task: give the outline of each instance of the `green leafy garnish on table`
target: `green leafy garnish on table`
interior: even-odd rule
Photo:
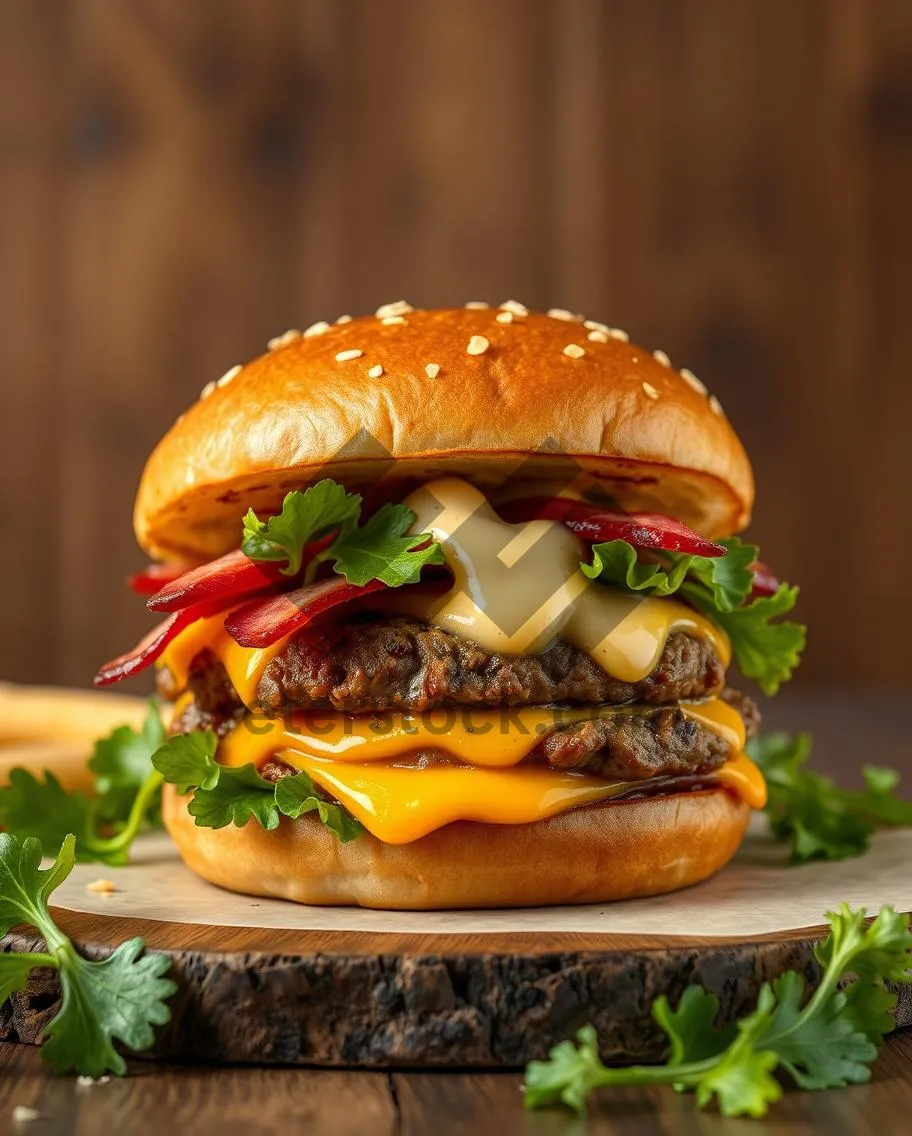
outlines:
[[[746,749],[764,774],[769,794],[766,809],[774,837],[791,843],[791,860],[796,863],[817,859],[837,860],[859,855],[867,850],[873,833],[878,826],[912,826],[912,802],[900,799],[894,792],[900,777],[893,769],[869,765],[862,766],[865,788],[859,791],[842,789],[830,778],[807,768],[812,742],[809,733],[800,733],[792,737],[783,733],[769,733],[752,740]]]
[[[731,642],[732,653],[743,675],[756,680],[767,695],[775,694],[781,684],[791,678],[806,642],[806,631],[802,625],[787,621],[773,622],[793,609],[798,598],[798,588],[782,584],[773,595],[751,597],[754,579],[752,565],[757,561],[758,547],[731,536],[718,542],[726,548],[725,556],[709,557],[661,551],[655,559],[641,560],[636,549],[623,539],[592,545],[592,562],[581,564],[582,571],[589,577],[633,593],[661,597],[679,593],[726,632]]]
[[[288,561],[281,571],[286,576],[296,576],[301,568],[305,546],[335,532],[332,542],[313,556],[305,573],[305,582],[312,580],[321,563],[328,562],[351,583],[361,586],[376,578],[393,587],[416,582],[424,565],[444,563],[440,546],[427,534],[404,536],[416,515],[403,504],[385,504],[362,525],[360,519],[362,500],[361,495],[349,493],[334,480],[324,479],[306,490],[287,493],[280,513],[261,521],[252,508],[244,515],[241,551],[253,561]]]
[[[49,770],[39,777],[21,767],[11,770],[8,784],[0,789],[0,827],[20,837],[36,837],[47,847],[59,847],[69,832],[76,835],[75,853],[77,861],[119,864],[126,862],[132,842],[145,827],[160,827],[160,783],[151,763],[152,754],[164,743],[165,736],[156,701],[151,700],[145,721],[140,731],[124,724],[96,743],[88,764],[94,775],[94,795],[65,789]]]
[[[75,837],[67,835],[51,868],[41,870],[41,841],[0,832],[0,938],[20,923],[32,927],[44,940],[47,951],[32,953],[0,953],[0,1004],[15,992],[23,990],[33,968],[50,968],[58,972],[62,998],[59,1010],[44,1031],[42,1055],[57,1073],[71,1071],[95,1077],[110,1072],[123,1076],[127,1066],[113,1044],[118,1040],[135,1052],[147,1049],[154,1041],[153,1027],[171,1020],[166,1001],[176,990],[176,984],[165,976],[171,964],[167,955],[143,955],[144,941],[138,937],[123,943],[104,960],[90,961],[78,954],[72,942],[56,925],[48,910],[48,897],[67,878],[75,863]]]
[[[220,829],[232,824],[243,827],[252,817],[267,831],[278,827],[282,815],[294,819],[308,812],[315,812],[320,820],[343,844],[355,838],[364,830],[359,822],[339,805],[325,800],[319,796],[312,780],[306,772],[301,771],[274,782],[263,778],[252,763],[237,767],[221,765],[214,760],[219,739],[212,730],[198,730],[172,737],[153,756],[153,765],[165,781],[175,785],[180,793],[194,792],[187,808],[198,827]]]
[[[129,816],[137,793],[141,790],[152,771],[151,756],[166,741],[166,733],[156,700],[151,699],[142,728],[137,731],[127,724],[116,728],[107,736],[96,741],[88,765],[94,776],[94,791],[98,803],[97,810],[99,818],[116,825],[124,823]],[[145,818],[155,827],[160,827],[160,799],[156,797],[151,803]]]
[[[668,1039],[671,1054],[665,1065],[610,1068],[600,1061],[595,1030],[589,1025],[577,1032],[576,1042],[566,1041],[555,1047],[546,1061],[531,1062],[526,1071],[525,1102],[531,1108],[560,1104],[582,1111],[591,1092],[602,1087],[667,1084],[679,1091],[694,1090],[698,1108],[715,1101],[723,1115],[762,1117],[783,1092],[776,1072],[803,1089],[838,1088],[867,1081],[883,1037],[895,1027],[891,1013],[897,998],[885,985],[912,983],[909,917],[884,906],[874,921],[866,926],[864,909],[853,911],[843,903],[838,912],[826,916],[832,931],[813,951],[822,969],[821,982],[809,997],[804,975],[791,970],[761,987],[755,1011],[725,1028],[715,1027],[720,1003],[714,994],[697,985],[688,987],[674,1010],[664,995],[654,1001],[651,1014]]]

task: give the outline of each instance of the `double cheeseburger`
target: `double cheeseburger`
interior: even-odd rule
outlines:
[[[801,627],[772,619],[791,608],[797,591],[772,579],[751,546],[731,537],[749,521],[754,491],[749,459],[720,406],[692,374],[633,344],[619,331],[562,311],[531,313],[520,304],[422,312],[402,302],[368,316],[286,333],[262,356],[211,384],[161,441],[146,464],[135,506],[136,537],[156,562],[133,580],[164,619],[135,650],[104,666],[95,680],[104,685],[154,664],[159,692],[173,704],[170,741],[155,759],[164,776],[163,820],[188,867],[222,888],[309,903],[409,909],[493,907],[599,902],[666,892],[706,879],[732,858],[766,786],[743,746],[758,722],[755,704],[727,684],[732,657],[770,693],[790,674],[804,640]]]

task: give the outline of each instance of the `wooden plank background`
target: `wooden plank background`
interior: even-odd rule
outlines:
[[[813,631],[802,682],[868,682],[908,692],[910,518],[909,425],[912,414],[912,5],[905,0],[456,0],[193,0],[0,0],[0,342],[3,351],[0,444],[2,678],[84,684],[98,663],[131,644],[147,623],[140,604],[121,587],[124,575],[142,562],[130,529],[131,502],[144,456],[205,382],[263,349],[268,335],[404,296],[422,307],[514,297],[536,307],[565,306],[628,328],[635,339],[696,370],[717,391],[754,457],[760,492],[753,531],[775,568],[804,585],[803,612]]]

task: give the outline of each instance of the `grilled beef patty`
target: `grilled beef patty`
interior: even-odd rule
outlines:
[[[559,726],[543,738],[526,759],[559,769],[585,772],[610,780],[644,780],[656,777],[711,773],[731,756],[726,740],[685,714],[679,705],[638,705],[601,717],[597,716]],[[193,696],[172,726],[172,732],[182,733],[199,728],[212,728],[221,736],[233,729],[244,712],[220,663],[207,651],[196,659],[190,673],[190,685]],[[750,698],[727,688],[720,693],[742,716],[749,736],[756,731],[759,712]],[[427,752],[409,756],[409,762],[429,763],[450,760],[433,751]],[[291,768],[272,759],[262,771],[273,779]]]
[[[444,706],[513,706],[563,703],[578,705],[673,702],[716,694],[724,683],[724,669],[710,642],[679,632],[671,634],[656,668],[642,681],[628,684],[610,676],[587,653],[560,639],[536,656],[492,654],[474,642],[411,619],[373,621],[352,621],[298,633],[267,667],[258,686],[258,698],[265,713],[279,714],[289,707],[339,710],[351,713],[396,710],[418,712]]]

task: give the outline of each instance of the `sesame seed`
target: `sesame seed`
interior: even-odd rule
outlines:
[[[610,328],[605,324],[598,321],[590,320],[585,320],[583,325],[586,329],[601,332],[606,335],[610,334]]]
[[[464,304],[465,309],[474,310],[482,310],[487,309],[491,306],[488,303],[480,301],[470,301]]]
[[[335,323],[338,325],[345,324],[351,322],[353,318],[351,314],[344,314],[336,319]]]
[[[528,315],[528,310],[524,305],[517,301],[513,300],[508,300],[500,305],[501,309],[512,312],[515,316],[524,317]]]
[[[642,388],[644,392],[650,399],[657,400],[659,397],[659,391],[651,384],[645,381],[642,384]]]
[[[671,361],[667,353],[661,350],[655,350],[653,352],[653,356],[662,366],[671,367]]]
[[[563,354],[571,358],[576,359],[582,358],[585,354],[585,349],[581,346],[574,343],[570,343],[563,348]]]
[[[381,318],[381,323],[388,326],[397,325],[405,325],[406,321],[403,317],[399,315],[389,316]]]
[[[112,894],[118,890],[113,882],[107,879],[97,879],[86,885],[86,890],[95,894]]]
[[[618,328],[609,328],[607,334],[612,338],[625,342],[629,342],[629,334]]]
[[[466,349],[468,354],[475,356],[485,353],[490,346],[489,341],[486,337],[479,335],[475,335],[471,337]]]
[[[200,399],[208,398],[216,389],[216,382],[208,382],[202,389],[200,395]]]
[[[383,376],[384,370],[382,365],[377,364],[368,369],[368,376],[375,379]]]
[[[243,369],[241,365],[235,365],[227,371],[217,380],[216,385],[218,387],[223,387],[232,381],[241,371]]]
[[[335,358],[336,362],[342,363],[360,358],[363,354],[363,351],[359,349],[349,349],[336,353]]]
[[[603,343],[608,342],[609,336],[604,332],[600,330],[593,330],[589,332],[587,337],[589,341]]]
[[[724,412],[720,402],[714,394],[709,397],[709,405],[714,414],[719,416],[723,416]]]
[[[439,364],[435,363],[428,363],[425,367],[425,371],[428,377],[432,379],[437,377],[441,369]]]
[[[709,393],[704,383],[698,378],[687,368],[682,368],[679,373],[688,385],[697,392],[705,396]]]
[[[571,312],[565,309],[555,308],[549,308],[546,314],[551,318],[564,321],[574,322],[578,322],[578,317]]]
[[[40,1114],[37,1109],[22,1105],[16,1106],[12,1109],[12,1119],[15,1124],[25,1124],[39,1119]]]
[[[325,321],[318,321],[306,329],[302,334],[304,338],[321,335],[330,329],[330,324]]]
[[[502,324],[511,324],[514,320],[514,313],[508,310],[499,312],[495,317],[496,321]]]
[[[267,345],[267,349],[271,351],[285,346],[301,336],[301,331],[297,329],[290,329],[279,336],[269,339]]]
[[[414,310],[412,306],[406,301],[401,300],[382,305],[376,310],[375,315],[378,319],[385,320],[387,317],[403,315]]]

